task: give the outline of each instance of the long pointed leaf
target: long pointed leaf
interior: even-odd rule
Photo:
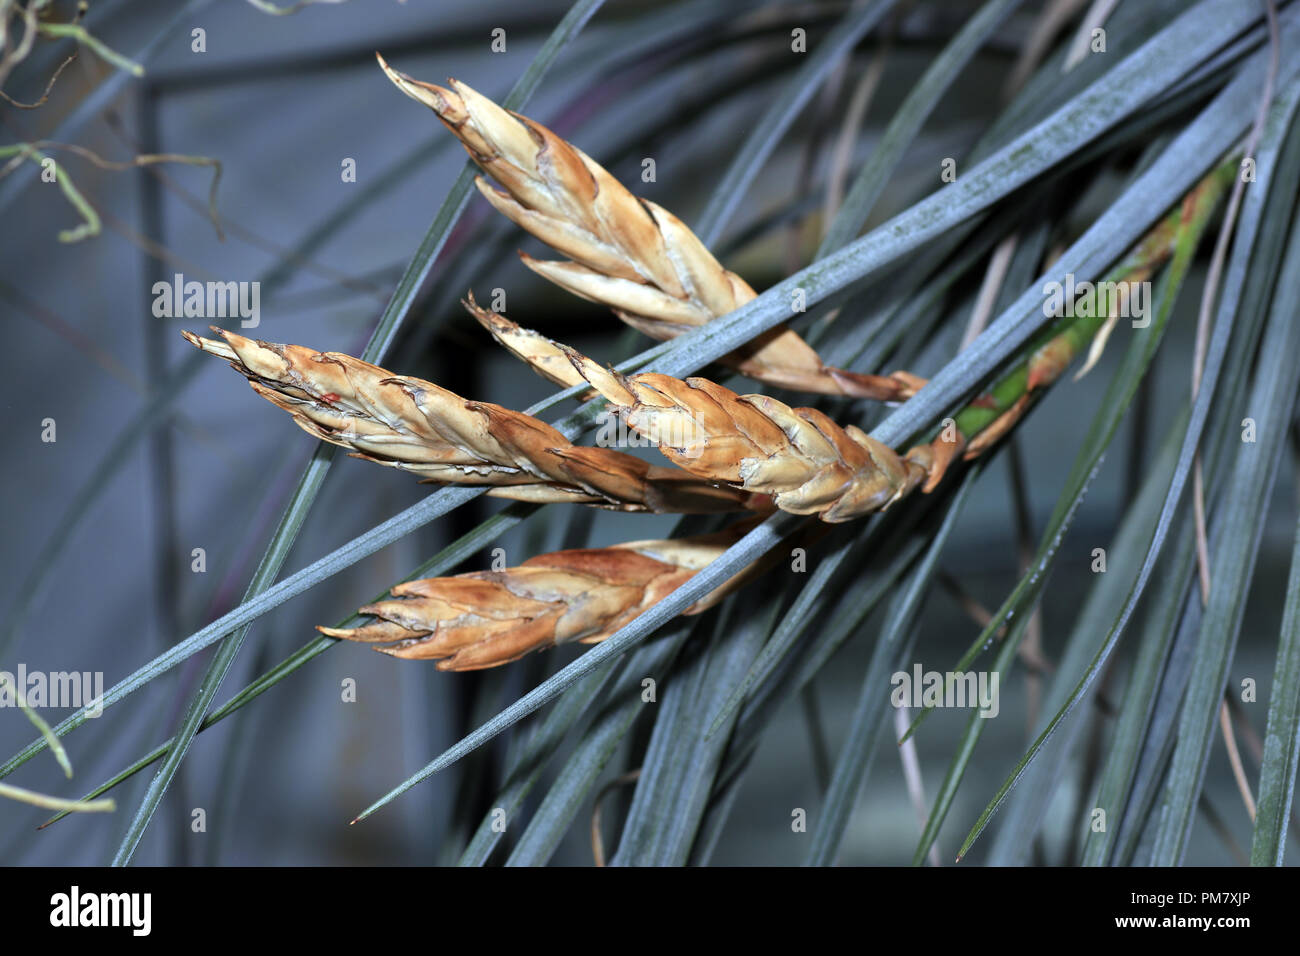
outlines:
[[[1292,556],[1283,621],[1272,685],[1260,777],[1258,805],[1251,859],[1253,865],[1282,865],[1285,852],[1287,829],[1300,758],[1300,697],[1291,690],[1300,686],[1300,528],[1298,528]]]
[[[1263,529],[1263,517],[1282,456],[1300,381],[1300,365],[1294,358],[1300,351],[1300,324],[1293,320],[1300,308],[1300,226],[1293,228],[1288,254],[1274,294],[1273,310],[1261,351],[1260,367],[1248,407],[1257,428],[1258,442],[1244,444],[1228,486],[1233,490],[1223,505],[1219,539],[1212,548],[1212,582],[1194,668],[1182,712],[1176,747],[1166,784],[1166,800],[1152,856],[1157,865],[1176,865],[1182,863],[1215,732],[1215,720],[1221,705]]]

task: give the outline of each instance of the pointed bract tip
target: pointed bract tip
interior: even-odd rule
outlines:
[[[499,323],[505,317],[480,305],[471,290],[467,292],[466,297],[461,300],[461,305],[485,327],[490,329]]]
[[[507,335],[511,333],[520,331],[519,326],[515,323],[499,313],[483,308],[474,303],[466,303],[466,307],[484,329],[495,337]]]
[[[376,51],[376,58],[381,68],[392,82],[400,88],[404,87],[404,81],[410,79],[404,73],[392,67],[382,55]]]
[[[439,87],[422,82],[392,67],[377,53],[377,58],[381,67],[392,83],[407,96],[427,106],[437,112],[441,112],[442,105],[440,99]]]
[[[564,343],[556,342],[557,346],[579,372],[582,372],[587,366],[588,361],[587,357],[572,347]]]
[[[229,343],[227,333],[214,326],[212,330],[223,337],[227,341],[222,341],[214,339],[208,339],[187,330],[181,330],[181,334],[191,345],[208,354],[234,362],[239,358],[235,350]]]

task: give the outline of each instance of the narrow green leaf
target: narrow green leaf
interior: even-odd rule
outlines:
[[[1084,865],[1116,864],[1131,857],[1154,790],[1163,774],[1162,763],[1172,749],[1172,732],[1177,723],[1173,709],[1181,705],[1186,669],[1178,676],[1166,672],[1165,661],[1181,619],[1199,626],[1200,600],[1190,594],[1193,538],[1189,527],[1182,532],[1172,560],[1177,569],[1163,576],[1120,714],[1096,805],[1106,809],[1111,825],[1103,832],[1089,833],[1084,850]],[[1276,100],[1256,154],[1258,185],[1246,193],[1219,304],[1219,315],[1234,315],[1238,328],[1233,336],[1223,378],[1224,399],[1218,403],[1207,433],[1215,438],[1206,457],[1208,488],[1215,489],[1227,450],[1239,442],[1239,425],[1249,373],[1286,242],[1287,218],[1269,214],[1269,209],[1290,208],[1300,184],[1300,130],[1291,122],[1300,103],[1300,86],[1294,83]]]
[[[1059,502],[1039,550],[1039,555],[1050,548],[1054,555],[1069,521],[1060,521],[1063,515],[1074,514],[1088,483],[1099,467],[1103,455],[1133,399],[1165,332],[1172,310],[1194,257],[1200,238],[1208,224],[1210,208],[1204,215],[1180,227],[1171,261],[1165,269],[1154,297],[1155,313],[1143,334],[1135,336],[1109,387],[1067,480],[1068,491]],[[1018,765],[1012,776],[1017,783],[1046,739],[1083,697],[1084,689],[1076,689]],[[966,838],[958,854],[962,858],[1005,799],[1010,787],[1005,787],[988,805]],[[1033,582],[1030,592],[1037,597],[1044,584],[1037,555],[1030,573]],[[1029,607],[1024,606],[1020,624],[1025,623]],[[1167,499],[1160,516],[1167,521]]]
[[[775,149],[781,137],[796,119],[829,73],[878,22],[897,0],[868,0],[850,8],[843,18],[830,29],[827,38],[806,58],[802,67],[774,100],[741,146],[700,218],[695,231],[705,246],[712,246],[718,238],[728,219],[742,200],[749,185]]]
[[[459,861],[460,866],[483,866],[505,834],[505,830],[496,825],[496,809],[502,810],[507,827],[522,808],[525,800],[540,777],[546,762],[556,751],[564,738],[595,700],[607,683],[616,663],[611,661],[591,673],[562,697],[522,748],[518,758],[508,773],[504,786],[493,801],[493,810],[486,815],[475,832]]]
[[[1058,711],[1083,673],[1127,595],[1126,586],[1137,572],[1140,555],[1154,534],[1156,521],[1177,459],[1190,408],[1179,415],[1147,466],[1147,476],[1137,497],[1125,511],[1106,550],[1108,563],[1105,574],[1096,575],[1073,628],[1042,705],[1044,715]],[[1066,759],[1076,734],[1086,723],[1076,714],[1072,722],[1048,745],[1003,808],[1001,825],[986,862],[992,866],[1025,865],[1050,803],[1065,779]],[[1047,721],[1044,716],[1037,730]]]
[[[1282,626],[1271,691],[1260,777],[1257,811],[1250,863],[1257,866],[1283,866],[1287,831],[1300,756],[1300,696],[1293,692],[1300,684],[1300,528],[1298,528],[1293,550]]]
[[[772,587],[755,605],[732,603],[728,611],[744,605],[746,613],[742,620],[732,622],[724,610],[711,640],[700,643],[693,658],[659,685],[665,687],[655,712],[655,724],[616,853],[610,863],[625,866],[680,866],[686,864],[728,741],[727,732],[710,738],[705,732],[707,717],[714,712],[726,691],[744,674],[769,633],[789,588]]]
[[[1147,839],[1151,812],[1168,768],[1185,691],[1190,676],[1202,613],[1199,596],[1195,593],[1191,571],[1191,561],[1179,561],[1176,555],[1175,559],[1181,576],[1167,594],[1160,594],[1162,617],[1146,636],[1146,643],[1156,645],[1148,656],[1156,661],[1154,703],[1148,709],[1146,738],[1137,740],[1140,751],[1132,776],[1126,803],[1096,804],[1109,812],[1112,805],[1118,815],[1117,826],[1111,827],[1109,815],[1106,829],[1117,831],[1112,841],[1100,844],[1110,850],[1109,864],[1117,866],[1135,866],[1139,848]],[[1193,535],[1189,533],[1183,543],[1194,548]]]
[[[1229,485],[1231,490],[1215,519],[1220,534],[1211,549],[1212,584],[1202,624],[1194,668],[1184,702],[1175,750],[1166,783],[1164,806],[1156,833],[1153,858],[1156,865],[1179,865],[1183,861],[1205,770],[1254,567],[1266,509],[1284,448],[1300,381],[1300,324],[1293,320],[1300,308],[1300,226],[1293,228],[1287,256],[1278,282],[1249,406],[1259,441],[1242,444]]]
[[[639,714],[649,705],[642,700],[642,681],[645,676],[666,674],[694,628],[687,622],[678,622],[673,631],[657,641],[638,648],[629,658],[594,721],[558,774],[507,862],[511,866],[540,866],[548,862],[616,749]]]
[[[966,728],[955,750],[928,817],[912,861],[914,866],[921,866],[938,836],[956,795],[986,723],[978,710],[973,710],[968,720]],[[1013,625],[1002,640],[990,669],[991,674],[998,675],[1000,685],[1005,681],[1014,662],[1020,641],[1028,623],[1028,616],[1022,616]],[[955,860],[960,861],[968,850],[968,845],[964,845]]]
[[[820,258],[844,245],[858,234],[908,148],[941,98],[989,36],[1022,0],[989,0],[972,16],[934,59],[895,113],[877,145],[856,177],[834,219],[828,227],[815,258]]]
[[[919,613],[940,555],[961,513],[966,500],[982,469],[978,462],[967,473],[926,553],[908,574],[896,592],[864,677],[847,738],[839,756],[825,802],[819,814],[805,865],[827,866],[834,862],[867,774],[890,709],[890,675],[900,669],[916,637],[914,623]]]
[[[211,702],[243,642],[250,625],[245,625],[227,638],[209,663],[197,688],[188,701],[163,764],[150,783],[119,847],[112,860],[114,866],[124,866],[130,861],[169,784],[174,777]],[[291,549],[333,459],[336,447],[322,444],[314,454],[292,497],[250,582],[246,597],[251,597],[271,584]]]
[[[1100,672],[1128,622],[1158,559],[1175,511],[1179,508],[1212,400],[1215,394],[1234,326],[1235,314],[1225,309],[1226,304],[1236,301],[1241,276],[1229,268],[1205,364],[1201,390],[1197,397],[1171,485],[1153,539],[1120,614],[1111,628],[1103,645],[1066,705],[1039,736],[985,811],[968,840],[972,841],[1019,780],[1025,769],[1055,731],[1060,722],[1077,703]],[[1234,85],[1250,73],[1244,70]],[[1250,76],[1257,85],[1259,77]]]
[[[827,586],[845,558],[860,550],[852,537],[844,536],[830,552],[821,556],[793,604],[782,617],[780,623],[756,659],[711,721],[705,737],[711,737],[721,729],[728,718],[740,707],[751,688],[770,672],[775,663],[784,657],[807,626],[816,609],[823,599]]]

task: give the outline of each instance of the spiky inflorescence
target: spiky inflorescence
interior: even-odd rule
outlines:
[[[742,505],[815,515],[830,524],[884,509],[915,490],[931,491],[957,456],[976,457],[1004,436],[1113,316],[1087,314],[1057,325],[1026,357],[962,410],[934,439],[901,455],[852,426],[841,427],[815,409],[795,408],[763,395],[739,395],[704,378],[679,379],[659,373],[621,374],[472,302],[464,303],[495,339],[548,378],[565,385],[589,384],[612,405],[630,428],[652,441],[682,470],[655,469],[636,458],[603,448],[577,448],[554,429],[527,415],[487,403],[470,402],[427,381],[398,376],[350,356],[259,342],[219,330],[224,342],[184,333],[200,349],[228,360],[262,396],[284,409],[311,435],[352,449],[355,455],[438,480],[495,486],[492,493],[534,501],[583,501],[626,510],[733,510]],[[392,598],[360,609],[375,620],[352,629],[319,628],[328,636],[375,644],[377,649],[401,658],[436,659],[441,670],[466,670],[497,666],[556,643],[602,641],[680,586],[737,540],[747,522],[715,535],[541,554],[515,568],[409,582],[393,589]],[[1120,280],[1144,280],[1163,262],[1184,230],[1200,231],[1235,167],[1227,162],[1208,177],[1150,233],[1118,270]],[[763,568],[753,564],[686,611],[698,612]]]
[[[542,125],[503,108],[462,83],[449,79],[450,89],[418,81],[393,69],[379,56],[379,62],[393,83],[410,97],[428,106],[461,141],[473,160],[505,190],[497,190],[480,176],[475,182],[486,199],[506,217],[571,260],[566,262],[542,261],[520,255],[528,267],[578,296],[610,306],[624,321],[655,339],[666,340],[730,312],[757,296],[743,279],[721,266],[695,234],[673,214],[649,200],[638,199],[590,157]],[[796,390],[897,401],[911,397],[924,381],[901,371],[888,376],[866,375],[826,366],[814,350],[793,330],[779,326],[720,360],[755,380]],[[565,385],[576,384],[572,378],[556,378]],[[561,376],[569,374],[559,365],[552,371]]]
[[[255,392],[286,411],[308,434],[351,450],[353,456],[415,473],[428,480],[491,487],[489,494],[522,501],[587,503],[618,510],[691,513],[769,509],[770,503],[737,490],[718,486],[677,469],[653,466],[634,456],[608,448],[576,446],[555,429],[531,416],[490,403],[469,401],[428,381],[402,376],[344,354],[258,341],[217,329],[223,340],[206,339],[185,331],[185,338],[203,351],[225,359],[248,379]]]
[[[841,427],[815,408],[793,408],[767,395],[740,395],[707,379],[695,377],[684,380],[658,373],[619,374],[566,346],[515,324],[505,316],[480,309],[471,302],[465,304],[496,339],[530,364],[553,367],[560,357],[566,357],[579,380],[590,384],[613,406],[629,428],[658,445],[665,456],[690,474],[770,497],[779,509],[796,514],[815,514],[826,522],[841,522],[883,509],[924,482],[935,463],[933,448],[921,445],[905,458],[852,425]]]
[[[704,379],[681,380],[660,374],[621,375],[550,339],[476,306],[470,298],[465,305],[498,341],[550,379],[567,384],[590,383],[624,415],[630,427],[656,442],[665,454],[693,474],[768,495],[784,510],[839,521],[884,508],[915,489],[932,490],[956,458],[982,455],[1014,426],[1041,392],[1059,378],[1089,340],[1115,316],[1083,315],[1052,330],[1023,359],[949,421],[931,442],[915,446],[901,457],[852,426],[841,428],[813,409],[793,409],[765,396],[741,396]],[[393,590],[395,598],[361,609],[377,619],[357,629],[320,629],[331,636],[390,645],[379,649],[404,657],[441,658],[443,670],[496,666],[539,647],[569,640],[596,641],[608,637],[721,553],[740,530],[736,528],[683,561],[679,547],[699,540],[649,542],[540,556],[514,569],[413,582]],[[1236,167],[1227,162],[1208,177],[1140,243],[1115,272],[1120,282],[1145,279],[1163,262],[1184,231],[1198,236]],[[699,610],[763,567],[754,564],[690,610]]]
[[[723,532],[681,539],[636,541],[605,548],[561,551],[532,558],[517,567],[408,582],[393,588],[391,598],[359,609],[376,620],[352,629],[317,628],[328,636],[379,645],[374,649],[405,659],[438,659],[439,670],[473,670],[505,664],[533,650],[570,642],[593,643],[603,640],[684,583],[733,544],[744,529],[745,523]],[[699,613],[737,586],[749,570],[727,582],[683,613]]]

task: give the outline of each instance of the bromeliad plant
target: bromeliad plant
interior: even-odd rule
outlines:
[[[1114,326],[1133,283],[1147,280],[1182,243],[1192,250],[1238,168],[1236,157],[1217,166],[1116,268],[1117,297],[1102,304],[1082,298],[987,391],[978,395],[932,438],[901,455],[852,424],[842,427],[815,408],[793,408],[766,394],[740,395],[708,379],[648,373],[625,375],[467,300],[465,306],[498,342],[549,380],[564,386],[591,385],[633,431],[654,443],[677,468],[655,467],[613,448],[577,446],[542,421],[497,405],[465,399],[428,381],[401,376],[349,356],[256,341],[220,329],[221,341],[183,333],[196,348],[229,361],[261,396],[286,411],[312,436],[350,449],[353,456],[413,472],[429,481],[488,487],[490,495],[532,502],[574,502],[627,511],[698,513],[775,509],[836,524],[884,510],[917,490],[934,491],[956,458],[975,459],[1003,438],[1099,332]],[[507,111],[460,82],[443,89],[402,74],[379,62],[399,90],[430,107],[504,193],[479,176],[474,184],[497,210],[571,260],[545,263],[521,254],[528,267],[575,294],[608,305],[628,324],[657,338],[669,338],[732,311],[755,296],[748,283],[723,267],[676,216],[652,202],[636,199],[598,163],[539,123]],[[356,628],[319,628],[327,636],[372,643],[385,653],[408,659],[438,659],[441,670],[494,667],[555,643],[604,641],[737,542],[742,523],[732,532],[542,555],[514,568],[411,581],[394,587],[391,598],[359,609],[376,621]],[[786,388],[891,401],[905,400],[925,383],[907,372],[871,376],[830,367],[791,329],[778,327],[720,360],[747,377]],[[683,612],[692,615],[713,606],[748,576],[740,573]]]
[[[501,107],[460,82],[436,87],[381,66],[399,90],[434,111],[478,165],[455,183],[360,356],[254,341],[229,331],[188,341],[231,365],[313,437],[437,484],[427,499],[278,583],[279,570],[329,467],[331,448],[317,451],[241,603],[108,690],[106,710],[186,658],[221,642],[173,734],[91,793],[91,798],[160,763],[114,860],[128,862],[193,740],[346,638],[450,671],[492,667],[558,643],[593,645],[366,809],[363,818],[548,705],[531,736],[516,739],[491,806],[516,820],[563,740],[577,738],[526,824],[504,837],[490,818],[462,821],[461,863],[549,861],[642,712],[641,682],[650,674],[664,685],[648,735],[628,748],[639,773],[613,862],[682,864],[709,860],[756,748],[778,705],[810,687],[853,634],[869,630],[873,645],[853,719],[809,822],[807,862],[835,862],[877,743],[889,730],[888,675],[911,662],[920,609],[942,575],[941,556],[982,465],[1075,363],[1090,369],[1105,346],[1124,351],[1036,548],[1026,542],[1023,575],[954,667],[1010,672],[1022,652],[1044,686],[1029,745],[973,825],[951,813],[987,721],[971,717],[922,821],[915,862],[928,860],[946,822],[962,825],[962,855],[997,820],[982,846],[990,863],[1026,862],[1059,791],[1067,759],[1123,636],[1136,646],[1113,732],[1087,789],[1109,822],[1066,851],[1069,863],[1178,863],[1186,856],[1271,492],[1300,382],[1300,238],[1293,221],[1300,166],[1300,3],[1161,0],[1074,13],[1068,32],[1033,29],[1010,67],[1006,105],[957,162],[957,178],[871,230],[869,218],[943,96],[1017,11],[1018,0],[987,0],[951,35],[892,116],[860,169],[850,161],[873,82],[867,69],[841,116],[819,115],[813,98],[866,37],[913,28],[903,5],[877,0],[834,11],[821,42],[791,65],[787,31],[803,15],[773,3],[775,21],[739,21],[749,4],[714,0],[672,5],[661,20],[632,23],[615,58],[637,84],[664,56],[777,35],[782,73],[757,61],[752,79],[776,82],[743,143],[729,144],[715,193],[692,229],[660,205],[638,198],[564,137],[521,114],[528,96],[601,2],[578,0]],[[613,370],[466,297],[465,306],[493,339],[565,392],[523,413],[380,367],[408,364],[387,354],[474,186],[492,207],[561,257],[524,265],[660,343]],[[481,493],[512,503],[413,571],[403,583],[307,643],[214,709],[216,692],[256,618]],[[771,232],[824,212],[817,252],[761,293],[721,264],[726,221],[796,119],[839,133],[823,197],[808,190],[755,227]],[[1103,575],[1097,575],[1050,675],[1027,634],[1082,497],[1123,421],[1136,418],[1140,466]],[[1300,549],[1293,562],[1258,778],[1253,861],[1282,861],[1300,738]],[[550,505],[685,516],[676,533],[604,548],[567,547],[500,570],[453,574],[500,534]],[[1173,426],[1162,442],[1131,411],[1217,212],[1223,210],[1201,308],[1192,395],[1180,390]],[[1117,310],[1087,299],[1045,309],[1045,279],[1154,284],[1148,325],[1130,333]],[[625,145],[680,130],[734,92],[725,71],[701,71],[700,88],[658,128],[649,113]],[[581,440],[603,412],[660,448],[662,464]],[[776,557],[796,543],[816,556],[806,575],[782,575]],[[588,401],[575,415],[547,424],[539,415],[574,396]],[[2,779],[48,746],[42,738],[0,765]],[[803,392],[815,409],[746,390]],[[1092,187],[1108,204],[1095,218],[1078,197]],[[1070,4],[1046,4],[1037,25],[1052,25]],[[1239,455],[1244,416],[1262,437]],[[455,259],[456,297],[474,287]],[[86,721],[80,712],[53,729],[62,736]],[[1105,26],[1102,51],[1078,46]],[[639,45],[659,30],[671,51]],[[611,170],[620,150],[600,144]]]

